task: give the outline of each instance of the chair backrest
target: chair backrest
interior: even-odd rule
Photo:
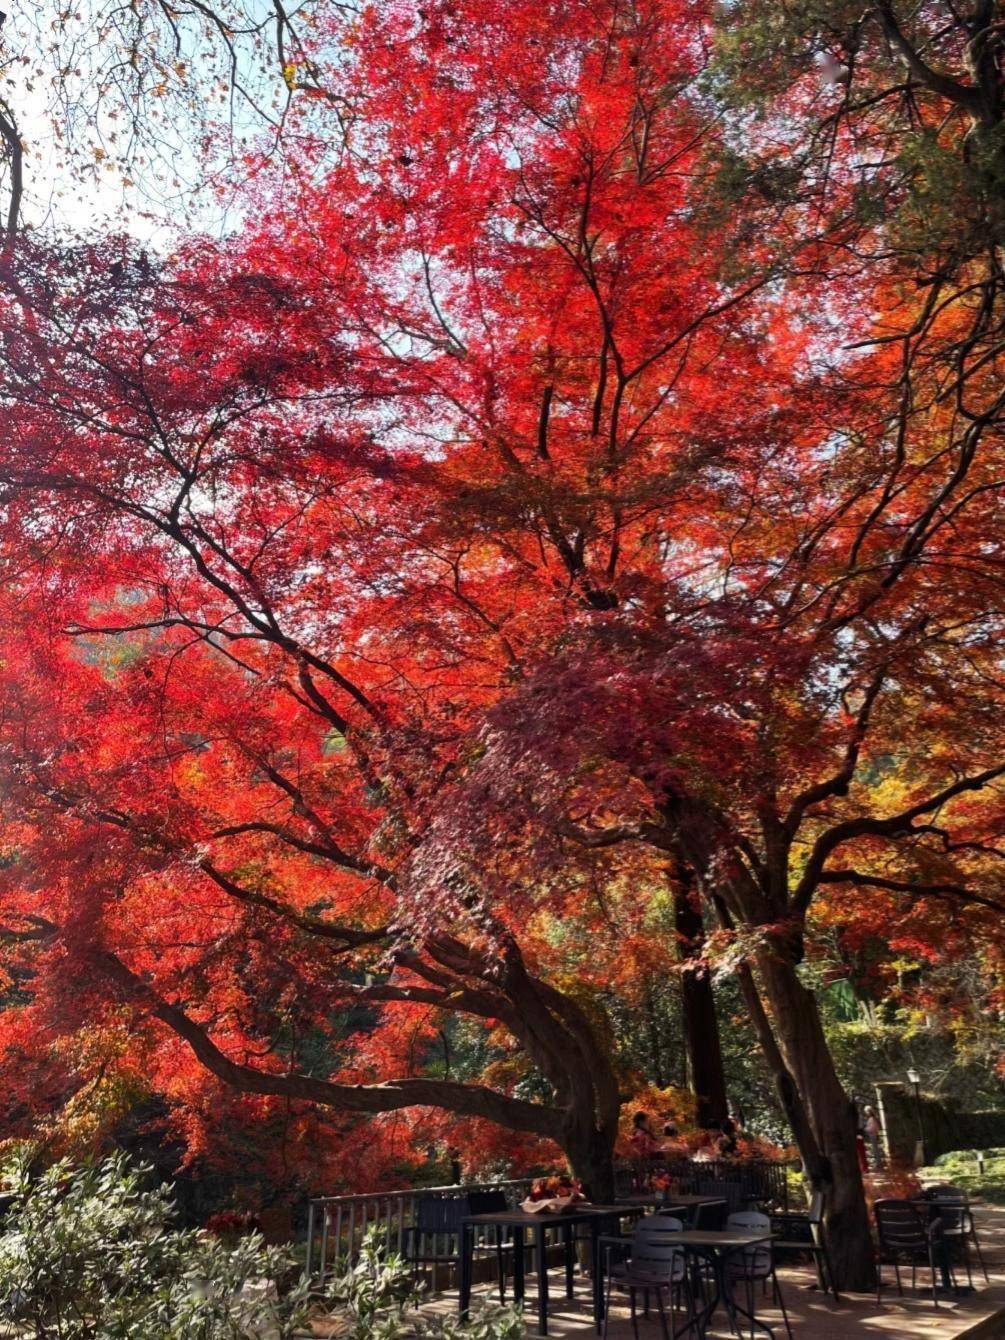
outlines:
[[[772,1266],[772,1247],[770,1241],[743,1249],[742,1257],[743,1268],[746,1274],[758,1276],[768,1274]],[[726,1225],[727,1229],[743,1231],[771,1233],[771,1222],[769,1216],[756,1211],[741,1211],[729,1215]]]
[[[926,1224],[916,1205],[910,1201],[901,1199],[886,1199],[875,1202],[874,1211],[880,1244],[885,1248],[905,1250],[928,1249],[929,1238]]]
[[[638,1224],[633,1232],[631,1252],[630,1271],[642,1273],[674,1283],[684,1277],[684,1253],[673,1245],[674,1233],[663,1228],[655,1232]]]
[[[696,1207],[693,1218],[693,1229],[703,1231],[720,1231],[724,1228],[729,1211],[728,1203],[724,1200],[712,1200]]]
[[[703,1179],[698,1181],[698,1194],[714,1196],[723,1199],[727,1204],[731,1212],[740,1210],[744,1197],[742,1184],[737,1181],[726,1181],[717,1179],[707,1180]]]
[[[684,1226],[682,1221],[678,1218],[668,1214],[657,1214],[645,1216],[636,1223],[634,1231],[657,1232],[682,1232]]]
[[[468,1195],[457,1197],[445,1197],[425,1196],[418,1199],[416,1211],[416,1226],[420,1234],[436,1234],[451,1235],[460,1233],[461,1219],[472,1212],[469,1207],[470,1199]]]
[[[807,1213],[807,1217],[811,1225],[817,1226],[821,1225],[823,1221],[824,1199],[823,1192],[819,1190],[815,1190],[811,1196],[809,1206]]]
[[[770,1215],[772,1234],[787,1243],[804,1243],[811,1248],[817,1241],[809,1215],[789,1212]]]
[[[948,1184],[938,1184],[928,1188],[925,1193],[925,1197],[937,1203],[942,1202],[954,1202],[969,1207],[969,1200],[968,1193],[961,1188]]]
[[[928,1188],[925,1196],[937,1210],[939,1228],[944,1232],[949,1232],[955,1235],[966,1232],[972,1223],[972,1218],[967,1193],[960,1188],[947,1184],[941,1184]]]
[[[615,1191],[618,1196],[628,1195],[636,1190],[636,1182],[633,1167],[623,1165],[615,1168]]]
[[[468,1207],[468,1213],[474,1215],[508,1210],[509,1204],[505,1191],[500,1190],[488,1190],[469,1193],[467,1197]]]

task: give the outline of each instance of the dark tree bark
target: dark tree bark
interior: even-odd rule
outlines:
[[[713,990],[709,974],[698,965],[703,953],[704,928],[692,881],[688,879],[677,887],[674,896],[676,934],[682,959],[681,986],[681,1014],[687,1066],[688,1087],[696,1097],[698,1125],[707,1129],[718,1125],[729,1115],[720,1036]]]
[[[813,993],[800,982],[796,965],[802,953],[802,920],[794,918],[781,875],[788,872],[787,862],[780,862],[779,879],[772,881],[767,870],[760,886],[743,860],[737,859],[721,818],[689,800],[677,797],[667,809],[680,857],[694,870],[698,889],[709,901],[726,915],[725,925],[760,929],[761,945],[755,956],[761,995],[771,1022],[761,1042],[780,1082],[780,1096],[793,1117],[803,1161],[827,1183],[824,1225],[838,1286],[854,1291],[870,1289],[876,1277],[864,1186],[855,1143],[855,1122],[851,1103],[837,1075]],[[783,1067],[771,1059],[775,1039]]]
[[[783,954],[767,950],[758,955],[758,971],[782,1056],[805,1109],[819,1153],[821,1173],[828,1178],[825,1199],[825,1226],[834,1272],[841,1287],[858,1291],[870,1290],[875,1280],[875,1268],[868,1213],[856,1147],[856,1128],[852,1104],[837,1075],[823,1029],[815,996],[800,981],[793,963]]]
[[[594,1201],[610,1204],[616,1194],[613,1159],[621,1101],[616,1075],[600,1041],[578,1003],[527,971],[515,944],[493,967],[498,991],[484,996],[475,985],[482,961],[459,942],[445,936],[433,946],[440,966],[425,972],[444,981],[443,966],[451,961],[460,966],[445,1000],[426,988],[371,987],[359,991],[369,999],[418,999],[466,1013],[505,1021],[554,1089],[553,1102],[530,1102],[482,1085],[425,1077],[406,1077],[375,1084],[344,1084],[293,1073],[276,1073],[227,1057],[216,1045],[205,1028],[179,1005],[164,999],[116,955],[102,951],[94,953],[88,963],[113,981],[127,1000],[141,1006],[182,1038],[207,1069],[232,1088],[248,1093],[283,1095],[365,1115],[418,1106],[432,1106],[463,1115],[483,1117],[506,1128],[549,1137],[565,1152],[572,1169]],[[461,972],[468,954],[468,975]]]
[[[736,974],[742,994],[761,1047],[772,1073],[780,1102],[800,1152],[804,1174],[814,1189],[826,1190],[831,1178],[829,1166],[820,1151],[815,1135],[793,1079],[786,1066],[763,1005],[749,965],[744,962],[738,966]]]

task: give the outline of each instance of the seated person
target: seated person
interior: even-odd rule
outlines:
[[[659,1143],[651,1119],[646,1112],[637,1112],[633,1120],[633,1128],[630,1139],[635,1157],[641,1159],[650,1159],[657,1150]]]
[[[720,1135],[717,1141],[718,1154],[722,1157],[732,1157],[737,1153],[738,1147],[735,1124],[731,1119],[727,1118],[720,1123]]]

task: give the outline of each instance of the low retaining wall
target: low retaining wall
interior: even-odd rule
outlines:
[[[960,1149],[984,1149],[1005,1146],[1005,1111],[963,1112],[949,1100],[922,1093],[918,1102],[906,1083],[886,1082],[876,1085],[877,1106],[883,1126],[887,1156],[897,1162],[916,1163],[923,1136],[927,1161],[931,1162],[941,1154]]]

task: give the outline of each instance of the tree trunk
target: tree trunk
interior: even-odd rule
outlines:
[[[699,960],[703,950],[704,928],[700,911],[696,908],[688,882],[678,886],[674,896],[676,933],[683,962],[681,977],[681,1006],[688,1086],[697,1099],[697,1125],[707,1129],[718,1125],[729,1115],[720,1037],[713,991],[708,972],[688,967],[688,960]]]
[[[792,962],[778,953],[763,950],[758,957],[758,968],[765,997],[771,1009],[773,1026],[786,1066],[795,1083],[813,1131],[829,1184],[825,1202],[825,1226],[832,1263],[839,1286],[851,1290],[869,1290],[876,1279],[868,1213],[856,1146],[856,1129],[852,1104],[838,1078],[825,1037],[814,994],[802,985]]]
[[[644,994],[644,1004],[653,1078],[658,1088],[666,1087],[666,1078],[663,1070],[659,1023],[657,1017],[651,977],[647,975]]]
[[[607,1131],[594,1127],[586,1128],[578,1123],[575,1129],[567,1131],[562,1142],[574,1176],[581,1180],[586,1198],[597,1204],[613,1204],[616,1192],[613,1154],[616,1131]]]
[[[830,1168],[821,1153],[806,1111],[792,1077],[786,1066],[756,986],[749,964],[741,961],[736,971],[742,994],[764,1054],[774,1078],[779,1099],[801,1155],[804,1175],[814,1189],[826,1190],[830,1182]]]

